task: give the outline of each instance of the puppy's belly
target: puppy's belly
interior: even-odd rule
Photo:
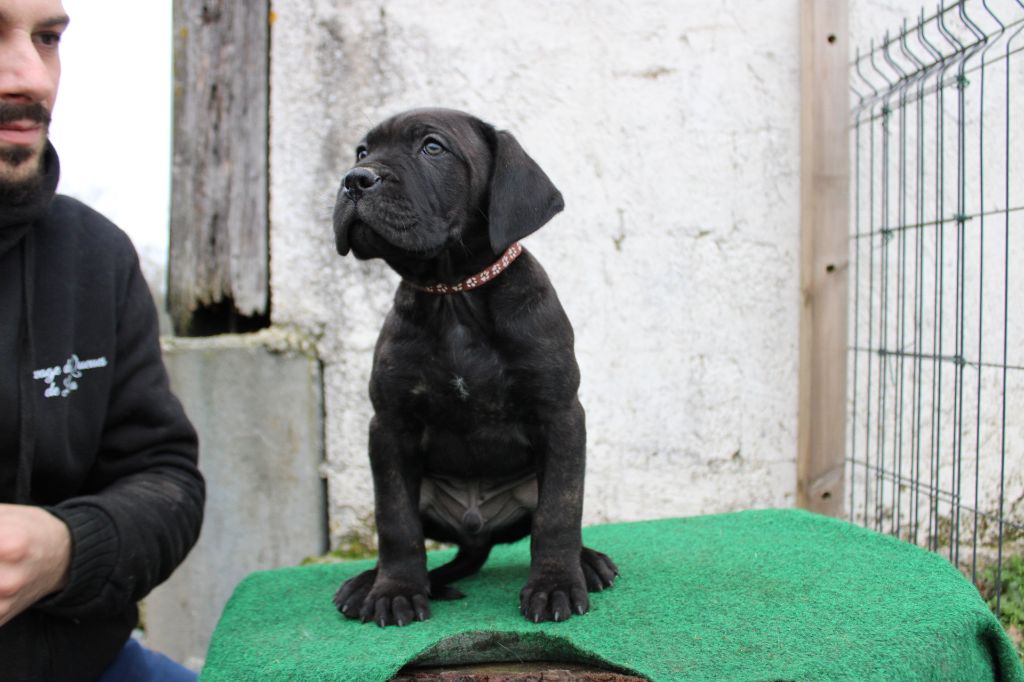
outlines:
[[[502,533],[532,514],[537,505],[537,470],[524,427],[518,422],[503,422],[495,420],[464,429],[436,426],[425,429],[422,440],[423,478],[420,493],[420,512],[437,530],[442,539],[473,543]]]
[[[453,537],[476,536],[487,536],[499,533],[533,513],[537,506],[538,486],[536,471],[523,475],[503,479],[483,478],[468,479],[426,475],[422,481],[420,495],[420,513]]]
[[[494,422],[465,428],[454,427],[449,424],[443,426],[429,425],[423,431],[420,443],[425,474],[453,478],[503,480],[523,475],[537,467],[524,426],[515,422]]]

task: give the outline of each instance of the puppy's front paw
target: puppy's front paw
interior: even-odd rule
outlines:
[[[607,588],[611,587],[619,573],[617,566],[607,555],[584,546],[581,553],[581,564],[584,574],[588,591],[593,592],[602,591]]]
[[[589,599],[587,593],[587,585],[579,563],[564,570],[545,571],[537,575],[532,575],[520,593],[520,611],[531,622],[552,621],[560,622],[566,620],[573,614],[581,615],[589,611]]]
[[[377,575],[377,569],[372,569],[359,574],[347,580],[340,586],[333,599],[336,608],[344,615],[349,618],[358,618],[360,610],[367,595],[372,587]]]
[[[415,620],[427,620],[431,617],[427,584],[419,585],[413,582],[380,577],[375,569],[360,574],[345,582],[334,597],[335,606],[348,618],[358,618],[364,623],[372,620],[382,627],[390,625],[404,626]]]

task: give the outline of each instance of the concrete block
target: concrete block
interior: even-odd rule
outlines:
[[[145,644],[197,670],[202,664],[211,635],[223,607],[239,581],[252,571],[299,564],[305,557],[325,552],[327,540],[325,486],[320,473],[323,456],[322,397],[320,363],[313,353],[274,330],[253,335],[164,340],[164,354],[173,387],[200,434],[200,467],[207,481],[207,501],[203,529],[197,545],[171,578],[144,599]]]

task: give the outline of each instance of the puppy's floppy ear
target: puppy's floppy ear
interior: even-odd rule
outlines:
[[[516,241],[536,231],[565,207],[560,193],[537,163],[529,157],[512,135],[504,131],[494,131],[494,151],[489,198],[489,235],[492,248],[495,254],[501,253]]]

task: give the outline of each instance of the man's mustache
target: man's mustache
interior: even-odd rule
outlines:
[[[33,103],[8,103],[0,102],[0,125],[26,120],[39,123],[48,126],[51,120],[50,113],[46,107],[42,104],[37,102]]]

